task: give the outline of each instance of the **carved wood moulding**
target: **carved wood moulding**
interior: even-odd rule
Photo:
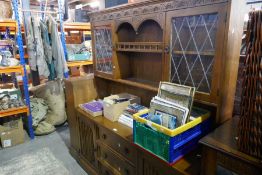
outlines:
[[[96,12],[90,14],[91,21],[98,21],[111,20],[135,16],[148,14],[153,13],[166,12],[164,11],[176,10],[185,8],[189,8],[206,5],[228,2],[228,0],[171,0],[173,1],[167,0],[159,0],[157,1],[155,0],[151,2],[151,3],[147,1],[144,3],[139,3],[130,5],[126,5],[122,7],[118,7],[107,10]]]
[[[121,24],[126,23],[126,22],[130,24],[135,29],[133,30],[137,31],[139,27],[145,20],[149,20],[150,19],[156,21],[163,30],[164,26],[164,13],[162,12],[160,13],[146,14],[142,16],[136,16],[124,18],[115,19],[116,29],[117,30]]]

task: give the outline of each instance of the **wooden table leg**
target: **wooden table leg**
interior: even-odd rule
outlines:
[[[217,154],[215,150],[205,146],[203,146],[202,149],[202,154],[201,171],[201,175],[216,175],[217,165]]]

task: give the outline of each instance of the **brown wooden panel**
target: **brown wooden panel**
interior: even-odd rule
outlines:
[[[138,29],[136,34],[137,34],[135,38],[135,42],[158,42],[156,41],[162,42],[163,38],[163,32],[160,26],[156,21],[149,19],[147,20],[146,20],[142,23],[141,24]]]
[[[85,119],[82,115],[78,115],[79,117],[79,127],[80,145],[80,153],[83,158],[88,161],[88,163],[95,167],[96,167],[96,163],[95,152],[96,152],[94,140],[94,124],[87,121],[89,120]]]
[[[100,141],[99,145],[101,153],[99,160],[104,160],[101,162],[106,162],[117,171],[121,174],[124,175],[136,175],[135,170],[134,166],[133,166],[127,162],[125,158],[121,156],[120,156],[113,150],[101,142]]]
[[[135,30],[131,24],[127,22],[125,22],[121,24],[118,28],[116,32],[117,38],[118,38],[118,42],[134,42],[135,40],[136,35]]]
[[[95,88],[94,79],[93,80],[94,77],[91,73],[90,75],[83,77],[79,77],[69,78],[69,79],[65,81],[65,85],[66,105],[66,110],[68,118],[68,122],[70,129],[70,139],[71,145],[78,153],[80,150],[79,131],[78,118],[76,114],[75,107],[77,107],[79,104],[87,102],[93,100],[97,98],[97,92]]]
[[[109,146],[116,152],[120,154],[130,161],[133,165],[135,165],[137,156],[136,149],[125,140],[115,134],[111,131],[103,127],[100,127],[100,137],[99,141],[100,143],[104,143]]]
[[[109,168],[109,166],[104,165],[101,163],[98,164],[99,170],[99,175],[116,175],[112,170],[112,168]]]
[[[131,52],[117,51],[117,65],[116,69],[119,69],[119,74],[121,79],[128,79],[135,82],[139,81],[141,82],[146,81],[158,84],[162,79],[163,55],[160,49],[160,53],[152,53],[148,50],[144,49],[146,53],[141,52],[135,53],[137,52]],[[139,16],[131,20],[128,18],[132,24],[125,22],[119,25],[118,29],[116,32],[117,37],[119,42],[133,42],[137,44],[144,42],[144,43],[149,42],[147,43],[156,42],[162,42],[163,38],[163,31],[159,23],[151,19],[152,15],[147,17],[149,18],[144,20],[145,17],[141,17],[142,19],[139,19]],[[137,25],[137,30],[136,32],[132,25]],[[159,20],[163,19],[163,14],[158,18]],[[142,45],[141,47],[147,47],[143,45]]]

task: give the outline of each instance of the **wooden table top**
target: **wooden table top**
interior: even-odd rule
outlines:
[[[258,166],[262,168],[262,161],[258,159],[248,155],[238,150],[237,143],[237,127],[239,119],[239,118],[240,117],[236,116],[231,119],[223,124],[212,132],[200,140],[200,143],[208,147],[212,148],[216,150],[224,153],[231,156],[242,160]]]

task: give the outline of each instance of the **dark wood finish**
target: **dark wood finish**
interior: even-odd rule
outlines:
[[[102,127],[100,127],[100,140],[96,141],[102,145],[102,143],[103,143],[109,146],[113,149],[119,154],[120,154],[125,157],[125,159],[129,160],[131,163],[131,164],[135,163],[137,158],[136,151],[133,147],[130,147],[130,143],[124,140],[119,140],[117,135],[111,133],[113,132],[109,130]]]
[[[144,150],[140,148],[139,147],[138,152],[139,157],[137,166],[138,175],[174,175],[183,174],[192,175],[196,175],[200,174],[200,161],[199,150],[196,150],[190,153],[176,163],[172,166],[167,165],[167,164],[158,158],[154,156],[153,156],[149,153],[144,151]]]
[[[100,163],[99,164],[99,175],[120,175],[118,172],[114,171],[114,170],[108,163],[104,161],[99,159]]]
[[[100,151],[100,155],[99,160],[102,162],[106,162],[110,163],[110,166],[114,169],[118,170],[120,174],[126,174],[126,175],[130,174],[131,175],[135,175],[136,173],[135,167],[126,160],[125,157],[119,156],[117,152],[113,150],[109,147],[101,142],[99,142]],[[134,158],[136,158],[135,156]]]
[[[118,87],[122,89],[124,85],[135,90],[139,88],[150,91],[156,91],[160,81],[170,81],[171,57],[171,39],[172,35],[171,30],[172,26],[171,22],[171,18],[201,15],[213,13],[218,13],[218,18],[215,39],[215,51],[206,50],[197,52],[193,50],[175,50],[174,53],[178,55],[185,54],[197,57],[198,54],[206,58],[214,56],[213,71],[207,75],[211,77],[210,92],[206,93],[201,91],[196,92],[195,100],[204,104],[217,107],[216,114],[216,122],[219,124],[231,118],[234,104],[234,94],[236,86],[237,72],[243,24],[244,5],[244,1],[239,3],[232,0],[210,0],[200,1],[196,0],[178,1],[171,1],[150,0],[142,2],[136,3],[116,7],[97,12],[91,13],[91,20],[92,32],[96,26],[110,24],[112,32],[113,50],[113,62],[114,70],[112,75],[104,74],[95,70],[95,75],[105,79],[104,81],[110,84],[119,84]],[[155,49],[152,45],[156,41],[161,49]],[[202,25],[204,32],[204,27],[211,27]],[[185,39],[191,36],[184,36]],[[147,101],[142,98],[141,96],[142,101]],[[92,42],[94,47],[95,41]],[[114,93],[109,91],[109,94]],[[94,58],[96,57],[94,52]]]
[[[137,19],[138,23],[134,23],[135,27],[131,24],[127,22],[122,23],[118,21],[117,23],[121,23],[118,28],[115,34],[119,42],[125,43],[120,48],[119,44],[115,43],[117,52],[117,59],[119,67],[120,79],[138,79],[155,82],[157,84],[161,81],[162,77],[163,55],[163,49],[157,49],[158,47],[151,46],[155,44],[161,45],[159,47],[164,48],[161,43],[163,39],[163,31],[159,23],[154,20],[150,19],[145,19],[143,20],[138,20]]]
[[[176,55],[183,53],[192,57],[196,54],[195,50],[188,50],[170,49],[171,44],[171,19],[178,17],[184,17],[209,14],[209,13],[218,13],[217,32],[214,37],[216,40],[216,49],[196,52],[207,58],[214,57],[213,71],[207,75],[211,77],[211,90],[207,93],[197,92],[195,98],[194,104],[198,104],[212,110],[212,117],[216,119],[217,123],[221,123],[230,118],[232,114],[238,62],[243,21],[242,8],[242,2],[230,0],[207,0],[203,1],[195,0],[179,1],[167,0],[163,1],[159,0],[150,0],[138,3],[120,6],[93,13],[90,15],[91,19],[95,80],[99,99],[113,94],[125,92],[133,94],[140,97],[143,105],[149,106],[151,100],[157,93],[158,85],[160,81],[170,81],[170,69],[171,61],[170,52],[175,51]],[[129,168],[133,166],[139,175],[187,174],[200,174],[200,161],[196,153],[192,153],[185,157],[173,166],[169,166],[164,162],[158,158],[132,144],[132,129],[124,126],[118,123],[114,123],[100,116],[94,118],[89,116],[79,109],[76,112],[81,116],[81,120],[86,126],[80,129],[89,128],[88,138],[92,137],[94,141],[89,149],[96,150],[95,157],[97,163],[93,166],[98,174],[123,174],[122,168],[118,169],[116,166],[117,159],[124,160],[123,164],[119,162],[121,166],[126,163],[125,167]],[[107,47],[108,50],[112,51],[112,73],[107,73],[100,71],[96,63],[99,63],[95,47],[97,42],[94,36],[94,31],[98,29],[107,29],[111,31],[112,48]],[[107,151],[110,156],[110,161],[106,161],[101,155]],[[87,158],[79,158],[88,163],[91,154],[86,154]],[[154,49],[152,45],[155,43],[162,49]],[[202,27],[210,27],[202,24]],[[126,147],[129,151],[126,155]],[[87,141],[84,138],[81,142]],[[80,157],[83,156],[80,150]],[[88,123],[83,121],[88,119]],[[213,171],[212,166],[209,171]],[[117,146],[120,144],[121,149]],[[203,36],[202,32],[199,36]]]
[[[216,174],[216,165],[220,165],[224,167],[241,175],[255,175],[261,174],[262,168],[262,164],[261,160],[259,160],[242,152],[239,151],[237,145],[237,126],[239,119],[238,117],[235,117],[230,120],[222,125],[213,132],[200,140],[200,142],[203,146],[202,151],[203,158],[202,159],[202,174],[211,175]],[[208,161],[208,167],[206,165]]]
[[[113,122],[102,116],[92,117],[85,112],[78,108],[76,109],[77,115],[80,119],[81,124],[79,124],[80,132],[83,132],[83,137],[86,139],[80,139],[84,148],[84,152],[80,151],[78,158],[81,160],[77,161],[83,166],[81,161],[85,161],[85,166],[89,165],[90,169],[86,172],[94,171],[99,174],[130,175],[159,175],[168,174],[172,175],[185,174],[199,174],[200,170],[200,163],[199,150],[194,151],[180,160],[175,164],[172,167],[162,160],[137,146],[132,142],[133,136],[132,129],[117,122]],[[94,157],[97,162],[96,167],[92,162]],[[90,142],[95,141],[92,143],[87,145],[87,140]],[[87,133],[85,128],[90,128]],[[84,155],[83,153],[89,153]]]

